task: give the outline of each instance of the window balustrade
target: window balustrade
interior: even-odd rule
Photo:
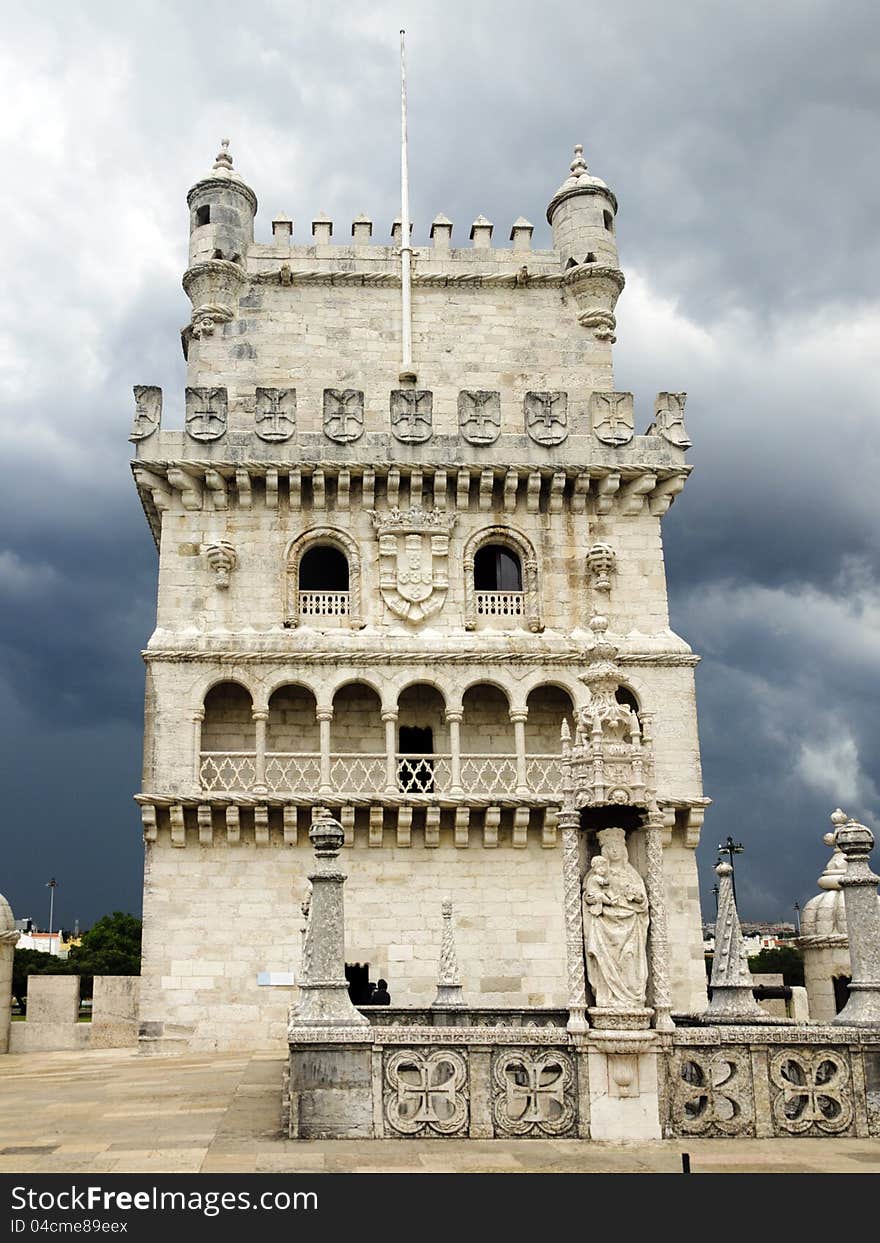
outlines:
[[[301,618],[320,617],[349,617],[351,609],[349,591],[314,590],[299,590],[299,610]]]
[[[525,610],[525,593],[521,591],[492,591],[476,591],[476,611],[478,616],[489,617],[523,617]]]

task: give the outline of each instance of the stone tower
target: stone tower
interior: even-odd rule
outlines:
[[[614,307],[625,282],[616,257],[616,196],[586,168],[581,147],[547,209],[554,249],[532,250],[532,225],[518,217],[504,247],[493,246],[493,224],[479,216],[461,248],[442,214],[430,225],[430,244],[413,249],[413,373],[401,374],[400,224],[383,246],[363,215],[343,239],[318,215],[306,243],[296,244],[288,217],[273,220],[271,242],[254,242],[255,194],[236,172],[225,142],[212,170],[190,190],[190,265],[183,279],[193,313],[181,336],[188,372],[184,431],[161,429],[161,390],[136,387],[134,478],[159,552],[158,616],[148,647],[142,814],[146,840],[142,1036],[153,1047],[280,1047],[299,969],[312,808],[327,806],[345,830],[346,955],[355,983],[385,977],[395,1005],[428,1005],[436,993],[441,898],[455,900],[459,976],[471,1005],[564,1007],[568,1000],[565,900],[559,815],[564,777],[559,728],[599,703],[601,681],[650,758],[650,798],[594,783],[583,829],[622,823],[633,865],[646,871],[645,807],[663,850],[652,866],[665,901],[672,1010],[704,1009],[706,997],[694,852],[703,816],[691,650],[669,629],[660,521],[687,479],[684,394],[661,393],[636,435],[632,395],[613,388]],[[619,676],[608,683],[606,650]]]

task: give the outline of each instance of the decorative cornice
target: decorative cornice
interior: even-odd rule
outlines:
[[[336,665],[393,665],[408,664],[424,656],[424,649],[378,646],[374,648],[348,648],[339,646],[332,650],[296,650],[297,637],[292,634],[290,645],[257,651],[250,649],[196,650],[189,648],[168,648],[144,649],[141,654],[145,662],[248,664],[266,664],[295,661],[299,664],[311,666]],[[477,645],[447,653],[431,651],[431,663],[436,665],[487,664],[501,664],[509,666],[583,666],[588,658],[587,649],[576,647],[556,651],[538,650],[533,652],[485,650]],[[619,656],[620,665],[630,667],[695,667],[702,658],[689,653],[634,653]],[[399,644],[399,638],[395,635],[395,645]]]
[[[400,272],[371,270],[337,271],[330,269],[297,270],[283,263],[278,270],[250,273],[250,281],[256,284],[354,286],[400,288]],[[563,285],[563,273],[529,273],[525,265],[514,272],[469,272],[426,273],[412,272],[413,286],[443,288],[447,287],[464,288],[496,287],[515,288],[557,288]]]

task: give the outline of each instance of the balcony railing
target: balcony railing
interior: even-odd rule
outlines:
[[[329,784],[335,796],[380,796],[388,787],[388,759],[384,753],[331,753],[329,757]],[[516,797],[518,789],[516,756],[511,754],[467,753],[460,757],[461,786],[465,795],[492,797]],[[452,786],[452,757],[448,754],[397,754],[394,758],[394,786],[399,793],[418,795],[448,795]],[[321,757],[318,752],[296,753],[267,752],[265,758],[265,788],[272,794],[317,795],[321,786]],[[203,752],[200,757],[200,784],[206,792],[249,792],[257,785],[257,758],[255,752]],[[561,768],[559,755],[527,755],[526,760],[527,787],[532,795],[561,795]]]
[[[478,616],[495,617],[523,617],[525,610],[525,593],[521,591],[478,591],[476,595],[476,611]]]
[[[346,591],[299,591],[299,608],[300,616],[304,618],[319,617],[346,617],[350,615],[350,593]]]

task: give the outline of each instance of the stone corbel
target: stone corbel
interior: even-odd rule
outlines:
[[[598,592],[611,592],[611,576],[616,566],[616,555],[614,550],[609,544],[600,542],[591,546],[586,555],[587,570],[592,579],[593,589]]]
[[[596,511],[598,515],[606,515],[611,512],[614,502],[614,497],[620,486],[620,472],[611,472],[603,476],[597,478],[595,487],[596,499]]]
[[[653,491],[657,483],[657,476],[649,473],[641,475],[627,482],[620,490],[620,514],[631,516],[639,514],[643,510],[646,496]]]
[[[183,506],[186,510],[193,511],[201,510],[203,505],[203,489],[200,481],[192,475],[178,467],[169,467],[167,473],[168,482],[180,493]]]
[[[215,584],[218,589],[228,589],[230,581],[230,576],[237,564],[237,556],[234,546],[224,538],[204,546],[204,552],[209,565],[215,576]]]
[[[705,807],[692,807],[688,809],[688,816],[684,840],[685,846],[695,849],[699,844],[701,831],[705,816]]]

